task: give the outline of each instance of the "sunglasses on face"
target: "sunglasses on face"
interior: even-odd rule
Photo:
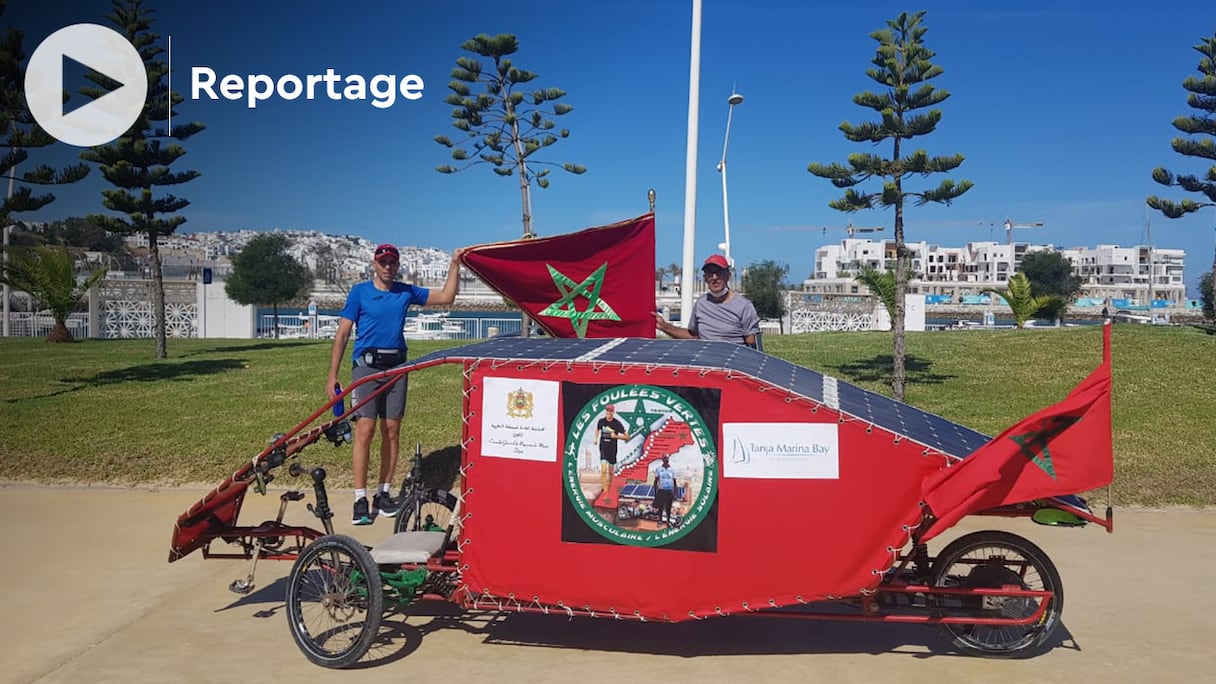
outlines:
[[[727,271],[720,269],[711,269],[703,272],[703,279],[707,281],[716,278],[725,280]]]

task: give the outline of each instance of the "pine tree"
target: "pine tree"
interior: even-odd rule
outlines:
[[[154,189],[185,183],[199,176],[196,170],[171,171],[169,167],[186,153],[182,146],[166,140],[183,140],[204,129],[202,124],[194,122],[168,128],[171,109],[185,98],[170,90],[167,83],[168,68],[159,57],[164,50],[157,42],[161,36],[151,31],[153,11],[143,7],[141,0],[113,0],[113,11],[104,17],[134,45],[143,59],[148,79],[148,94],[143,111],[129,130],[114,142],[82,152],[81,159],[98,164],[102,174],[115,189],[103,190],[103,207],[124,214],[125,218],[96,214],[86,219],[110,231],[124,235],[146,235],[149,243],[153,281],[153,311],[155,316],[156,358],[166,358],[167,352],[163,276],[158,242],[160,236],[171,235],[187,218],[175,214],[189,205],[189,201],[170,194],[155,196]],[[82,89],[82,93],[95,99],[105,95],[108,78],[91,71],[85,76],[100,87]]]
[[[1149,195],[1146,201],[1149,206],[1171,219],[1191,214],[1205,207],[1216,207],[1216,30],[1213,37],[1205,39],[1193,48],[1202,55],[1198,66],[1199,75],[1190,75],[1181,84],[1188,92],[1187,103],[1197,113],[1178,117],[1171,124],[1187,137],[1180,136],[1173,139],[1171,145],[1174,151],[1184,156],[1206,160],[1212,164],[1202,177],[1192,174],[1176,174],[1160,166],[1151,171],[1153,180],[1165,186],[1178,187],[1187,192],[1202,195],[1199,201],[1188,198],[1176,201]],[[1216,253],[1214,253],[1212,272],[1216,274]]]
[[[29,150],[50,145],[56,141],[38,126],[29,111],[24,94],[22,64],[27,57],[23,49],[24,34],[15,28],[7,28],[0,38],[0,172],[11,191],[0,190],[6,192],[3,203],[0,207],[0,227],[9,225],[12,214],[37,210],[56,199],[52,193],[34,194],[34,187],[73,183],[85,177],[90,170],[84,163],[56,169],[44,164],[18,174],[17,167],[29,159]],[[0,16],[5,11],[5,1],[0,0]]]
[[[931,61],[936,55],[922,43],[926,28],[922,23],[925,11],[911,15],[904,13],[887,22],[887,27],[869,34],[879,45],[867,75],[884,89],[880,93],[866,91],[853,96],[853,103],[877,112],[880,120],[854,125],[846,121],[838,127],[849,141],[874,145],[890,141],[893,146],[890,158],[865,152],[849,155],[847,165],[810,163],[808,170],[811,174],[830,180],[835,187],[845,189],[845,196],[829,203],[830,208],[849,213],[865,209],[894,207],[896,297],[893,320],[894,344],[892,384],[894,398],[903,401],[905,378],[905,297],[913,253],[906,247],[904,232],[904,204],[911,197],[918,207],[933,201],[947,205],[973,187],[973,182],[944,180],[935,188],[918,192],[906,190],[903,181],[914,174],[922,177],[954,170],[963,163],[963,154],[931,158],[924,149],[905,154],[904,142],[933,132],[941,118],[941,111],[934,107],[949,97],[949,93],[927,83],[942,74],[942,68]],[[873,178],[883,179],[881,189],[868,193],[859,192],[855,187]]]
[[[518,51],[519,43],[515,35],[503,34],[492,37],[482,33],[462,44],[461,49],[492,61],[492,69],[486,70],[479,59],[463,56],[458,58],[448,87],[453,92],[444,101],[453,108],[453,126],[464,133],[464,139],[454,142],[445,135],[435,136],[435,141],[452,151],[451,156],[461,166],[441,165],[435,170],[449,175],[480,164],[489,164],[498,176],[518,178],[521,195],[523,232],[525,239],[533,236],[530,186],[534,180],[541,189],[549,186],[549,168],[536,170],[536,166],[560,166],[567,172],[578,175],[586,172],[585,166],[569,163],[559,164],[531,159],[534,154],[569,136],[568,128],[553,133],[556,126],[551,117],[565,116],[574,108],[558,101],[567,94],[559,88],[539,88],[529,93],[521,92],[524,86],[537,78],[537,74],[515,67],[509,56]],[[475,84],[484,84],[484,91],[474,94]]]

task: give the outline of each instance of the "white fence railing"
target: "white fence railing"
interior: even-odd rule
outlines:
[[[407,318],[404,334],[407,340],[434,339],[473,340],[520,333],[521,328],[520,315],[497,317],[461,317],[457,315],[433,314],[423,314]],[[337,332],[338,316],[318,315],[314,317],[296,314],[279,314],[278,319],[278,338],[283,339],[332,339]],[[261,338],[271,338],[276,337],[274,315],[266,314],[259,317],[257,335]]]
[[[9,335],[13,337],[44,337],[48,336],[54,324],[53,317],[45,313],[9,312]],[[69,331],[75,339],[82,339],[90,336],[88,313],[72,313],[65,322]]]

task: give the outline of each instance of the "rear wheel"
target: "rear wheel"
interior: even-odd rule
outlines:
[[[318,539],[304,549],[292,568],[287,589],[286,604],[290,630],[297,645],[310,661],[323,667],[344,668],[354,664],[366,654],[379,629],[383,604],[383,589],[378,567],[364,546],[348,536],[329,535]]]
[[[452,517],[457,501],[456,497],[448,491],[440,489],[429,489],[407,496],[395,520],[395,532],[420,531],[447,531],[452,521]]]
[[[983,618],[1027,618],[1037,612],[1041,601],[1048,600],[1049,604],[1040,619],[1025,625],[946,624],[942,626],[956,648],[972,655],[1011,658],[1027,657],[1042,652],[1059,624],[1063,605],[1062,585],[1056,568],[1041,549],[1023,537],[1000,531],[984,531],[965,535],[946,546],[933,563],[933,586],[998,589],[1009,585],[1029,590],[1054,592],[1051,599],[1024,597],[935,596],[934,604],[943,615]]]

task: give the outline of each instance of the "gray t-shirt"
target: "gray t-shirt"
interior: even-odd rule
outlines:
[[[726,302],[718,303],[710,301],[708,293],[694,302],[689,322],[688,329],[703,340],[743,343],[746,336],[760,333],[758,315],[753,304],[741,294],[735,292]]]

